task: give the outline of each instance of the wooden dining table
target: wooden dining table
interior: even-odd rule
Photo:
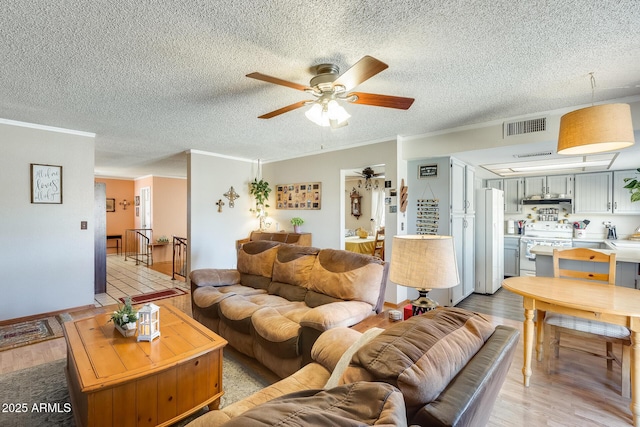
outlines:
[[[634,426],[640,427],[640,346],[640,290],[588,281],[548,277],[522,276],[524,277],[511,277],[504,280],[502,284],[504,288],[523,297],[524,315],[524,365],[522,370],[524,378],[524,385],[528,388],[532,372],[531,361],[533,348],[534,312],[539,311],[536,338],[536,352],[537,360],[541,360],[543,348],[543,320],[545,311],[560,313],[624,326],[630,329],[631,347],[631,402],[630,406]]]

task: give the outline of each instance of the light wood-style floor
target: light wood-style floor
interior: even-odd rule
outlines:
[[[630,400],[620,397],[620,370],[615,364],[613,371],[607,372],[605,360],[578,353],[562,353],[556,364],[556,374],[547,375],[541,363],[534,361],[530,387],[524,388],[522,381],[523,345],[521,338],[516,354],[495,405],[488,425],[493,427],[518,426],[573,426],[578,427],[593,426],[612,427],[633,425],[629,408]],[[505,324],[518,328],[522,333],[522,322],[516,319],[522,318],[521,299],[504,289],[492,296],[472,295],[459,306],[480,312],[493,312],[487,317],[495,324]],[[2,352],[0,352],[0,373],[9,372],[37,365],[66,357],[65,341],[61,338]],[[189,294],[164,300],[191,314]],[[97,307],[86,311],[72,313],[74,317],[90,316],[110,310],[114,307]],[[604,347],[592,342],[581,342],[586,348],[603,351]]]

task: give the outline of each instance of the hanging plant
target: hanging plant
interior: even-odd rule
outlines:
[[[269,183],[262,179],[258,180],[254,177],[254,181],[250,183],[250,190],[249,188],[250,195],[254,197],[256,205],[255,209],[251,209],[251,212],[255,212],[259,216],[266,216],[264,209],[270,207],[268,203],[269,194],[273,190],[269,187]]]
[[[625,183],[624,188],[628,189],[630,193],[630,198],[631,202],[635,202],[640,201],[640,180],[636,178],[624,178],[623,180]],[[640,173],[640,168],[638,168],[636,173]]]

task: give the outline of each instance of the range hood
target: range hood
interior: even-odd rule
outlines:
[[[560,198],[556,197],[552,198],[543,198],[540,197],[536,198],[522,199],[522,205],[549,205],[568,204],[572,204],[572,199],[568,198]]]

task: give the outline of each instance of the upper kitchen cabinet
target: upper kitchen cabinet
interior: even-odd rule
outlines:
[[[623,180],[626,178],[640,179],[638,172],[634,170],[625,170],[621,171],[613,171],[613,212],[620,214],[640,214],[640,202],[631,202],[631,195],[628,189],[624,188],[627,183]]]
[[[574,188],[574,175],[555,175],[553,176],[527,177],[525,179],[525,198],[529,198],[533,196],[541,196],[545,194],[559,195],[563,194],[567,197],[571,198],[573,196]]]
[[[486,187],[489,188],[493,188],[501,190],[504,190],[503,185],[503,179],[489,179],[487,180],[486,181]]]
[[[472,166],[467,165],[457,159],[451,158],[451,184],[450,188],[451,194],[451,208],[452,214],[473,214],[475,211],[474,190],[475,170]]]
[[[505,207],[504,211],[506,214],[521,213],[522,211],[522,206],[521,201],[524,197],[524,180],[521,178],[506,178],[503,180],[503,184]]]
[[[587,173],[575,175],[575,194],[574,203],[575,213],[608,214],[612,213],[613,209],[612,192],[612,172],[602,172],[600,173]]]

